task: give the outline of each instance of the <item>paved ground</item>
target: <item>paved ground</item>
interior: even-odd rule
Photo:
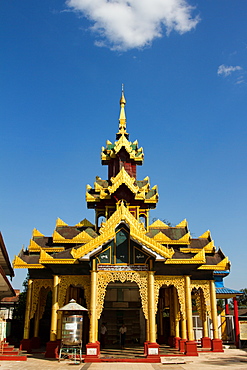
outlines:
[[[40,354],[39,357],[35,355],[29,357],[27,361],[14,362],[6,361],[1,361],[0,366],[1,370],[56,370],[102,370],[161,370],[159,369],[168,370],[199,370],[203,369],[210,370],[223,370],[227,368],[232,370],[247,369],[247,349],[243,350],[235,349],[226,349],[224,353],[202,353],[197,357],[162,357],[165,363],[161,364],[113,363],[95,363],[75,364],[72,362],[65,361],[60,363],[57,360],[45,359]]]

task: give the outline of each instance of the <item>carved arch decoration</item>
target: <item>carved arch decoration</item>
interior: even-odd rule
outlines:
[[[61,307],[65,304],[66,294],[67,290],[70,285],[79,286],[83,287],[86,301],[88,309],[89,311],[90,305],[90,276],[88,275],[64,275],[60,277],[59,289],[58,294],[58,306]]]
[[[147,283],[148,277],[148,273],[145,271],[99,271],[97,274],[97,304],[96,309],[97,319],[100,319],[101,314],[103,309],[105,296],[107,287],[110,282],[119,281],[123,283],[127,281],[135,282],[138,286],[141,299],[143,312],[146,319],[148,319],[148,287]]]
[[[185,319],[185,299],[184,292],[185,286],[184,277],[178,276],[169,276],[155,275],[154,291],[155,295],[155,313],[157,312],[159,293],[160,288],[164,285],[168,286],[172,286],[172,285],[176,288],[180,309],[180,313],[179,318],[181,315],[181,318]]]
[[[30,318],[31,320],[34,316],[36,312],[40,296],[40,292],[41,288],[46,288],[44,289],[52,290],[53,280],[51,279],[35,279],[34,281],[33,279],[32,298],[32,306],[30,314]]]
[[[197,307],[200,316],[202,319],[202,315],[201,310],[199,307],[199,299],[201,302],[201,306],[204,308],[203,311],[208,314],[208,315],[211,319],[211,315],[210,296],[210,285],[208,281],[203,280],[199,280],[195,281],[191,281],[191,289],[196,289],[197,291],[201,290],[202,293],[200,298],[198,293],[195,295]]]
[[[39,320],[41,319],[44,313],[46,304],[47,296],[48,292],[51,290],[48,286],[47,288],[42,287],[40,291],[39,309],[38,314],[39,312]]]

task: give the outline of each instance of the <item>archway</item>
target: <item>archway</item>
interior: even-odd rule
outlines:
[[[105,297],[103,310],[99,322],[99,338],[100,340],[101,326],[103,323],[106,325],[107,331],[105,343],[106,348],[110,348],[119,347],[120,343],[120,335],[119,330],[122,324],[124,323],[127,329],[126,336],[126,345],[137,345],[142,344],[145,340],[145,320],[143,312],[140,294],[138,285],[134,282],[127,281],[125,282],[116,281],[108,284]]]

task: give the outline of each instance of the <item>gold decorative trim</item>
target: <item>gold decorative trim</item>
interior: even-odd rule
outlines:
[[[227,256],[223,260],[216,265],[203,265],[199,267],[197,268],[201,270],[205,270],[222,271],[229,270],[230,268],[230,262]]]
[[[69,225],[62,220],[63,219],[58,218],[57,217],[56,223],[56,227],[68,226]]]
[[[191,281],[191,290],[195,289],[199,290],[201,289],[203,294],[204,300],[202,303],[209,317],[211,318],[211,314],[210,297],[210,285],[209,281],[201,280],[195,280]]]
[[[198,252],[195,256],[190,259],[168,259],[163,263],[168,264],[202,264],[206,262],[205,253],[203,249],[202,250]]]
[[[30,315],[30,319],[32,319],[37,309],[38,301],[39,301],[40,293],[41,288],[45,288],[45,289],[49,288],[49,290],[52,290],[53,279],[36,279],[34,280],[33,281],[32,302],[32,305]]]
[[[184,228],[188,226],[187,220],[185,218],[184,220],[180,222],[180,223],[176,225],[176,228]]]
[[[40,255],[40,257],[39,262],[45,264],[73,264],[77,261],[74,259],[62,259],[54,258],[47,253],[43,250],[41,250]]]
[[[110,193],[111,194],[115,193],[115,192],[123,183],[128,186],[132,193],[137,194],[139,190],[139,187],[133,184],[137,180],[133,177],[130,177],[130,176],[123,167],[122,168],[119,172],[116,177],[112,177],[111,180],[112,186],[109,186],[108,189]]]
[[[185,318],[185,298],[184,294],[185,286],[184,277],[182,276],[168,276],[156,275],[154,276],[155,280],[155,286],[154,284],[155,290],[155,301],[156,313],[157,311],[159,295],[159,290],[163,285],[167,286],[171,286],[173,285],[177,290],[178,299],[182,318]]]
[[[94,228],[94,226],[90,221],[85,218],[74,226],[79,227],[87,227]]]
[[[168,229],[169,227],[170,226],[164,223],[164,222],[159,219],[157,220],[150,225],[149,228],[156,229]]]
[[[31,252],[38,252],[42,249],[41,248],[32,238],[30,241],[29,247],[28,245],[28,250]]]
[[[32,237],[45,237],[43,236],[45,235],[40,232],[35,228],[33,230]]]
[[[62,275],[64,276],[60,276],[60,281],[58,295],[58,306],[61,307],[65,304],[66,294],[67,290],[70,285],[78,286],[82,286],[84,290],[84,293],[88,310],[90,309],[90,276],[88,275]]]
[[[103,309],[105,296],[107,287],[110,282],[119,281],[123,283],[127,281],[135,282],[138,285],[141,299],[143,312],[146,319],[148,319],[148,287],[147,283],[148,279],[148,273],[145,271],[136,272],[138,271],[98,271],[97,276],[98,276],[97,285],[97,304],[96,308],[97,314],[97,319],[99,319],[101,315]]]
[[[29,264],[22,260],[20,257],[16,256],[15,257],[13,261],[13,267],[16,268],[22,268],[35,269],[39,269],[44,268],[44,266],[40,264]]]
[[[80,232],[79,234],[74,237],[75,238],[69,239],[65,238],[55,230],[53,233],[53,242],[56,243],[74,243],[78,244],[82,243],[86,243],[90,241],[95,238],[92,237],[85,231]]]
[[[102,226],[100,230],[101,235],[97,237],[93,240],[88,243],[77,249],[72,249],[71,254],[74,258],[80,258],[94,249],[110,240],[114,238],[115,234],[115,229],[118,224],[123,221],[129,225],[130,229],[130,236],[146,246],[156,253],[161,255],[166,258],[171,258],[175,251],[171,248],[169,249],[161,244],[150,238],[145,235],[146,231],[142,223],[139,223],[137,219],[132,215],[122,202],[118,209],[114,213]]]
[[[160,231],[160,232],[155,235],[152,239],[153,239],[162,244],[163,243],[170,243],[173,241],[170,238]]]
[[[208,230],[205,232],[200,236],[198,237],[200,238],[211,239],[211,234],[209,230]]]

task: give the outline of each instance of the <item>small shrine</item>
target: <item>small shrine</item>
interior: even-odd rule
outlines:
[[[222,341],[219,333],[217,317],[215,278],[218,272],[229,272],[230,262],[221,250],[215,247],[210,231],[206,231],[197,238],[192,237],[186,219],[172,227],[160,220],[150,223],[149,212],[156,207],[159,198],[157,185],[152,186],[148,177],[141,180],[137,180],[137,166],[143,165],[144,153],[137,141],[131,142],[127,133],[125,109],[126,102],[123,90],[120,102],[119,128],[114,142],[107,141],[101,152],[101,163],[109,168],[107,179],[96,178],[93,186],[87,185],[86,192],[87,207],[95,211],[95,223],[84,219],[72,227],[58,217],[52,236],[45,236],[35,228],[27,250],[22,250],[14,261],[14,268],[27,268],[29,275],[24,332],[21,348],[29,350],[39,345],[43,314],[48,295],[52,295],[49,330],[49,340],[46,344],[46,357],[57,357],[62,334],[61,308],[73,298],[79,304],[87,308],[88,313],[84,315],[82,340],[86,347],[85,361],[100,361],[100,328],[103,323],[107,328],[107,346],[115,346],[119,339],[119,330],[123,323],[127,328],[126,343],[137,343],[142,346],[145,357],[151,361],[159,361],[161,344],[165,343],[187,355],[198,355],[198,344],[203,348],[216,352],[223,352]],[[192,313],[195,308],[201,323],[200,339],[195,337]]]

